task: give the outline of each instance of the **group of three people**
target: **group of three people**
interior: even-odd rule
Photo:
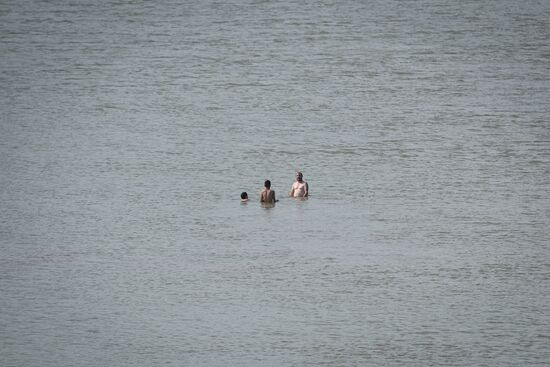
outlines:
[[[289,195],[292,197],[308,197],[308,190],[309,192],[308,184],[303,179],[303,174],[300,172],[296,172],[296,180],[293,184]],[[279,200],[276,200],[275,191],[271,189],[271,184],[270,180],[266,180],[264,184],[264,188],[260,194],[260,203],[274,203]],[[241,193],[241,201],[248,201],[248,196],[246,192]]]

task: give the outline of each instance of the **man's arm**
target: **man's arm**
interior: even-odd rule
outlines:
[[[305,190],[304,197],[308,197],[309,187],[308,188],[308,184],[306,181],[305,186]]]

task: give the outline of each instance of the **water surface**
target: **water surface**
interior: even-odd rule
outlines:
[[[542,1],[367,1],[311,2],[307,1],[157,2],[101,1],[83,5],[62,1],[4,1],[0,7],[0,344],[2,366],[146,366],[150,365],[241,366],[475,365],[488,366],[544,365],[549,359],[550,214],[550,86],[549,5]],[[296,170],[302,170],[312,195],[306,202],[287,198]],[[280,201],[272,208],[261,207],[257,199],[265,179],[270,179]],[[249,204],[239,202],[240,191],[249,192]]]

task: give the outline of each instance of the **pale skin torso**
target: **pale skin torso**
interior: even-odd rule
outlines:
[[[295,197],[307,197],[308,195],[308,184],[304,181],[296,181],[292,186],[291,193],[290,191],[290,196]]]

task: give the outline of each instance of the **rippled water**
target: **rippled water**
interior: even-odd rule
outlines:
[[[550,361],[550,240],[550,50],[550,3],[543,1],[424,1],[277,1],[189,2],[99,1],[86,4],[63,1],[3,1],[0,7],[0,358],[1,366],[138,366],[161,365],[208,366],[511,365],[542,365]],[[302,170],[312,195],[306,202],[286,198],[297,169]],[[259,206],[258,193],[268,177],[280,200],[272,209]],[[248,191],[252,201],[240,204],[240,191]]]

